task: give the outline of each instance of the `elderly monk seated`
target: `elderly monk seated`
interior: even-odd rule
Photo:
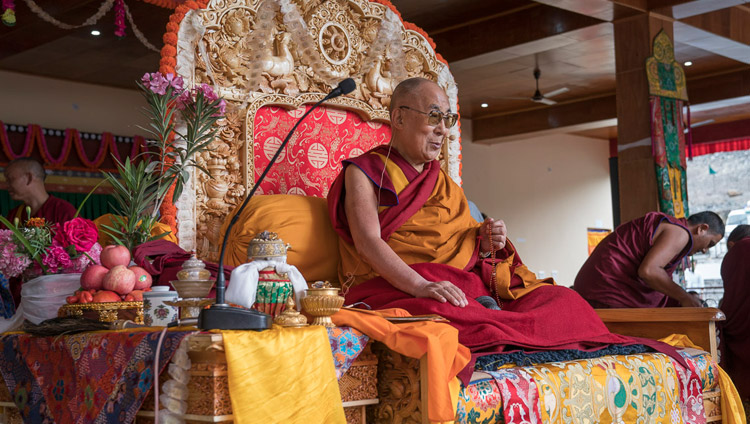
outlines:
[[[721,361],[723,366],[735,384],[743,401],[747,405],[750,400],[750,225],[739,225],[730,234],[727,240],[728,251],[722,262],[721,273],[724,289],[724,295],[720,307],[726,316],[726,320],[720,324],[722,338]]]
[[[532,351],[564,349],[594,350],[612,343],[634,343],[631,339],[610,333],[589,305],[574,291],[554,284],[552,280],[539,280],[523,264],[515,249],[508,239],[503,221],[489,218],[479,223],[472,219],[464,192],[441,168],[437,158],[449,128],[456,123],[457,115],[451,112],[447,95],[438,85],[426,79],[412,78],[401,82],[393,92],[390,108],[392,138],[389,144],[378,147],[358,157],[346,161],[328,196],[329,209],[334,227],[340,236],[340,280],[343,284],[347,304],[362,302],[375,309],[402,308],[413,314],[440,314],[458,329],[458,341],[471,349],[473,355],[515,351],[520,348]],[[493,298],[486,308],[476,299]]]
[[[702,307],[701,299],[687,292],[672,280],[672,273],[686,256],[706,251],[720,241],[724,233],[724,223],[717,214],[707,211],[691,215],[687,220],[675,218],[659,212],[651,212],[642,217],[621,225],[599,243],[577,274],[573,288],[595,308],[648,308],[672,306]]]
[[[12,224],[16,218],[22,223],[32,217],[39,217],[50,223],[61,223],[71,220],[76,212],[75,207],[67,201],[48,194],[45,185],[46,174],[42,165],[35,159],[27,157],[12,160],[4,169],[4,174],[7,184],[7,188],[10,196],[13,200],[22,201],[20,205],[10,211],[7,218]],[[32,214],[27,215],[27,206]],[[4,228],[1,223],[0,228]]]

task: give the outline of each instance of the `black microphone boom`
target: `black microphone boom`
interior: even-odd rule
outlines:
[[[198,320],[198,328],[203,330],[216,329],[234,329],[262,331],[270,328],[272,323],[270,315],[255,310],[233,307],[225,303],[225,292],[226,288],[224,272],[224,259],[227,242],[231,230],[249,201],[257,190],[259,186],[301,122],[314,110],[327,100],[349,93],[357,87],[353,79],[348,78],[343,80],[326,96],[311,107],[295,124],[289,132],[241,205],[229,223],[220,250],[216,283],[216,303],[209,308],[201,310]]]

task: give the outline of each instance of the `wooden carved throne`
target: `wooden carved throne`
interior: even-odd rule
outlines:
[[[197,171],[176,204],[180,246],[187,251],[195,250],[201,258],[215,261],[218,257],[219,230],[229,212],[244,199],[291,127],[310,105],[321,99],[343,78],[352,77],[358,85],[352,93],[332,100],[307,118],[290,141],[258,190],[257,194],[295,194],[325,197],[333,180],[341,168],[341,161],[390,140],[388,104],[393,89],[402,79],[419,76],[435,81],[447,91],[453,111],[457,110],[457,88],[447,66],[435,52],[432,43],[421,30],[402,21],[393,7],[386,1],[350,0],[211,0],[206,8],[189,12],[182,21],[178,35],[176,72],[190,85],[209,84],[228,102],[227,115],[219,123],[218,137],[197,160],[198,164],[209,170],[211,177]],[[441,159],[444,169],[460,184],[460,144],[458,127],[453,127],[444,145]]]

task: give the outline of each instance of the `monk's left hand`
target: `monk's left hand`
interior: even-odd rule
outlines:
[[[490,244],[489,233],[491,230],[491,241],[493,246],[496,251],[503,249],[505,247],[507,240],[507,230],[503,220],[496,220],[487,217],[480,227],[480,252],[485,253],[490,251]]]

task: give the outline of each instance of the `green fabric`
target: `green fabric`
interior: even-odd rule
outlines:
[[[681,168],[680,157],[680,146],[678,130],[680,127],[677,121],[679,114],[677,114],[677,108],[680,107],[677,100],[663,97],[659,97],[662,109],[662,122],[668,163],[673,167],[677,168]]]
[[[676,86],[674,73],[674,69],[671,63],[666,63],[658,62],[657,66],[658,68],[658,73],[660,86],[661,90],[676,91]]]
[[[114,208],[110,205],[114,204],[114,199],[111,195],[105,194],[92,194],[87,201],[81,211],[80,216],[92,220],[107,213],[114,213]],[[7,190],[0,190],[0,214],[6,217],[11,210],[21,203],[11,199]],[[86,197],[88,193],[74,193],[50,192],[50,194],[67,201],[77,208],[83,201]]]

